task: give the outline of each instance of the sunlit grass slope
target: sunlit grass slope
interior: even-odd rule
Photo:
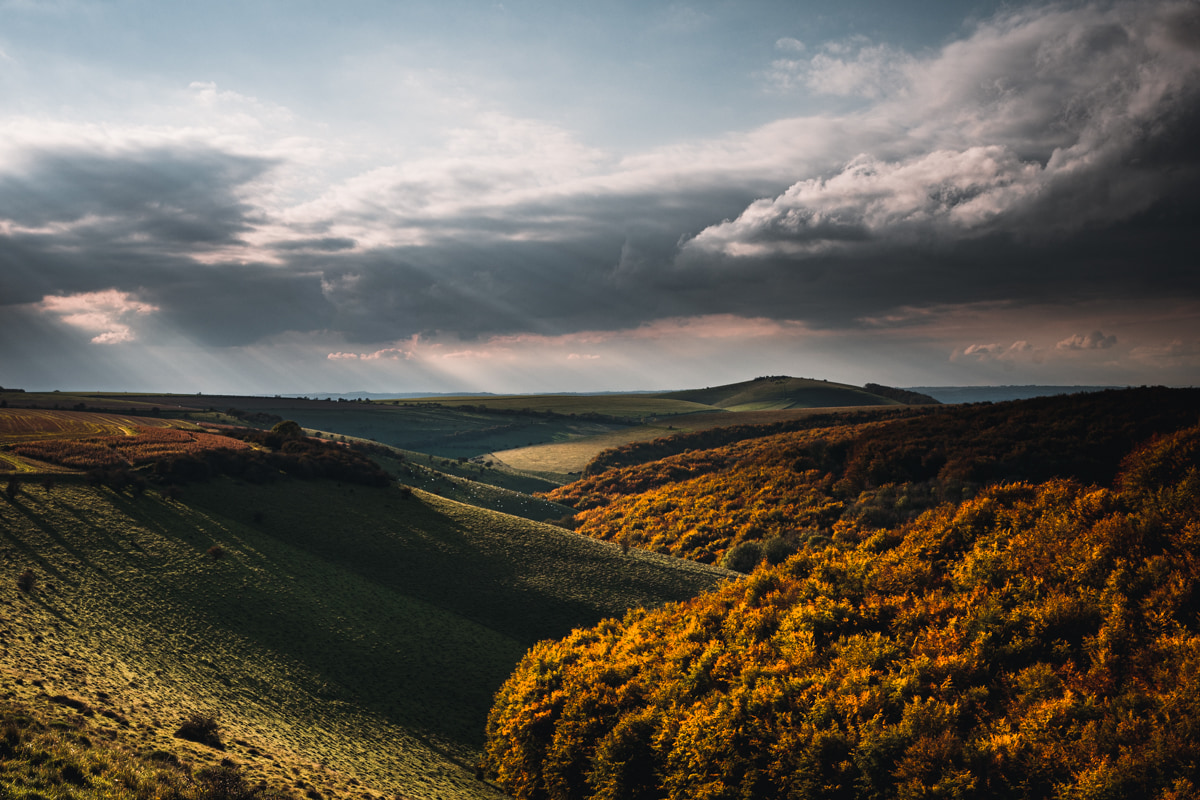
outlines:
[[[626,428],[594,436],[497,452],[489,455],[502,463],[515,469],[544,474],[558,475],[561,481],[571,480],[571,475],[583,472],[598,455],[605,451],[635,442],[646,442],[690,432],[732,427],[781,423],[803,417],[829,413],[830,409],[792,409],[742,412],[735,414],[720,413],[690,414],[663,418],[655,423]]]
[[[74,696],[126,718],[147,749],[181,750],[198,764],[230,756],[256,779],[303,784],[324,796],[354,794],[457,798],[495,796],[474,774],[486,714],[494,692],[530,645],[639,605],[688,597],[719,582],[722,572],[621,550],[546,526],[424,494],[287,480],[259,487],[221,480],[187,487],[177,502],[151,492],[136,498],[82,485],[27,488],[0,503],[0,574],[12,576],[0,585],[0,674],[9,693],[41,681],[38,693]],[[217,712],[230,748],[223,754],[170,738],[181,719],[190,711]],[[18,591],[13,579],[28,567],[39,578],[32,594]]]

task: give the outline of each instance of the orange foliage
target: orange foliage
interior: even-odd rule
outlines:
[[[1002,404],[936,408],[871,422],[754,436],[749,428],[738,432],[744,439],[715,449],[690,450],[646,464],[613,468],[555,490],[548,498],[575,507],[577,532],[708,563],[718,562],[739,544],[783,539],[793,548],[834,539],[855,540],[909,521],[930,507],[971,497],[982,486],[1005,480],[1043,481],[1058,476],[1109,485],[1119,471],[1122,457],[1142,439],[1195,422],[1200,391],[1152,388],[1046,398]],[[700,440],[682,435],[676,445]],[[658,451],[670,443],[654,443]]]
[[[251,444],[224,436],[201,432],[138,426],[132,436],[123,435],[52,439],[20,443],[11,446],[12,451],[22,456],[57,465],[80,469],[128,467],[156,462],[165,458],[216,450],[234,450],[251,449]]]
[[[533,647],[498,694],[488,722],[486,768],[511,794],[530,800],[601,798],[731,799],[736,798],[890,798],[1179,797],[1190,793],[1200,759],[1200,426],[1154,441],[1126,459],[1118,488],[1108,490],[1065,480],[995,486],[964,502],[936,507],[900,529],[799,553],[786,562],[683,604],[642,611]]]

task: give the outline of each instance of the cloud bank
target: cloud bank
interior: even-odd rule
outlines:
[[[919,54],[859,37],[824,44],[779,37],[762,70],[763,91],[839,99],[829,112],[783,119],[719,138],[630,153],[608,152],[555,125],[483,107],[445,131],[440,146],[402,154],[382,143],[326,138],[289,110],[198,80],[159,125],[99,126],[8,117],[0,125],[0,298],[3,307],[89,333],[94,345],[133,344],[140,324],[152,322],[159,340],[207,348],[263,348],[283,337],[306,337],[329,367],[414,362],[418,342],[455,341],[471,359],[515,335],[565,342],[584,333],[646,331],[666,320],[747,320],[866,338],[899,331],[936,345],[944,361],[1022,361],[1092,353],[1173,364],[1175,381],[1197,363],[1200,272],[1195,269],[1200,153],[1194,135],[1200,117],[1200,11],[1193,2],[1125,2],[1022,7],[976,24],[955,41]],[[1020,309],[1054,308],[1002,343],[947,324],[945,311],[984,303],[1015,320]],[[1161,300],[1176,309],[1175,337],[1133,333],[1125,307],[1151,308]],[[564,356],[577,365],[606,358],[578,346]],[[675,325],[675,340],[696,335]]]

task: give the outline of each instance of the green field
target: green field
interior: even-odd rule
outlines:
[[[228,757],[271,784],[305,784],[321,795],[461,798],[498,796],[473,775],[491,697],[529,645],[635,606],[688,597],[717,583],[726,573],[595,542],[557,529],[422,493],[287,480],[256,487],[222,479],[186,487],[178,501],[150,492],[137,498],[83,485],[28,487],[0,504],[0,570],[13,577],[28,567],[39,577],[34,593],[20,593],[11,581],[0,593],[0,671],[8,696],[37,695],[69,695],[126,718],[141,749],[179,751],[195,766]],[[229,749],[221,753],[171,738],[181,718],[190,711],[217,712]]]
[[[474,458],[492,453],[514,468],[560,482],[603,448],[659,436],[674,430],[694,430],[715,424],[752,424],[749,420],[723,421],[728,411],[740,413],[868,405],[891,405],[897,403],[857,387],[809,379],[776,377],[702,389],[654,394],[544,395],[473,395],[344,402],[300,398],[203,395],[91,393],[79,392],[40,394],[5,393],[2,398],[11,404],[70,409],[81,404],[89,408],[159,410],[165,416],[237,425],[239,417],[259,427],[269,427],[275,421],[290,419],[309,429],[326,431],[444,458]],[[527,449],[543,446],[554,446],[541,452]]]
[[[656,423],[622,429],[599,435],[562,442],[537,445],[492,453],[489,457],[513,469],[544,476],[559,483],[564,483],[577,477],[592,460],[603,451],[634,442],[649,441],[678,434],[721,427],[771,424],[834,410],[826,408],[797,408],[782,410],[748,411],[725,413],[689,414],[664,419]]]
[[[396,406],[379,403],[363,404],[314,403],[301,407],[263,405],[254,410],[294,420],[305,427],[374,441],[399,448],[448,458],[471,457],[495,451],[537,443],[559,441],[607,432],[619,426],[609,423],[566,418],[469,412],[439,407]]]
[[[632,394],[574,395],[523,395],[436,397],[385,401],[404,404],[431,403],[450,408],[470,406],[509,411],[547,412],[563,415],[597,414],[610,417],[643,419],[713,411],[711,407],[701,403],[665,398],[651,394]]]

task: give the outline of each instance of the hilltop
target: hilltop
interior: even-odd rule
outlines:
[[[854,386],[813,379],[782,376],[767,376],[744,382],[702,389],[679,391],[660,394],[659,398],[696,403],[730,411],[753,411],[804,408],[821,408],[855,406],[894,405],[901,401]]]

